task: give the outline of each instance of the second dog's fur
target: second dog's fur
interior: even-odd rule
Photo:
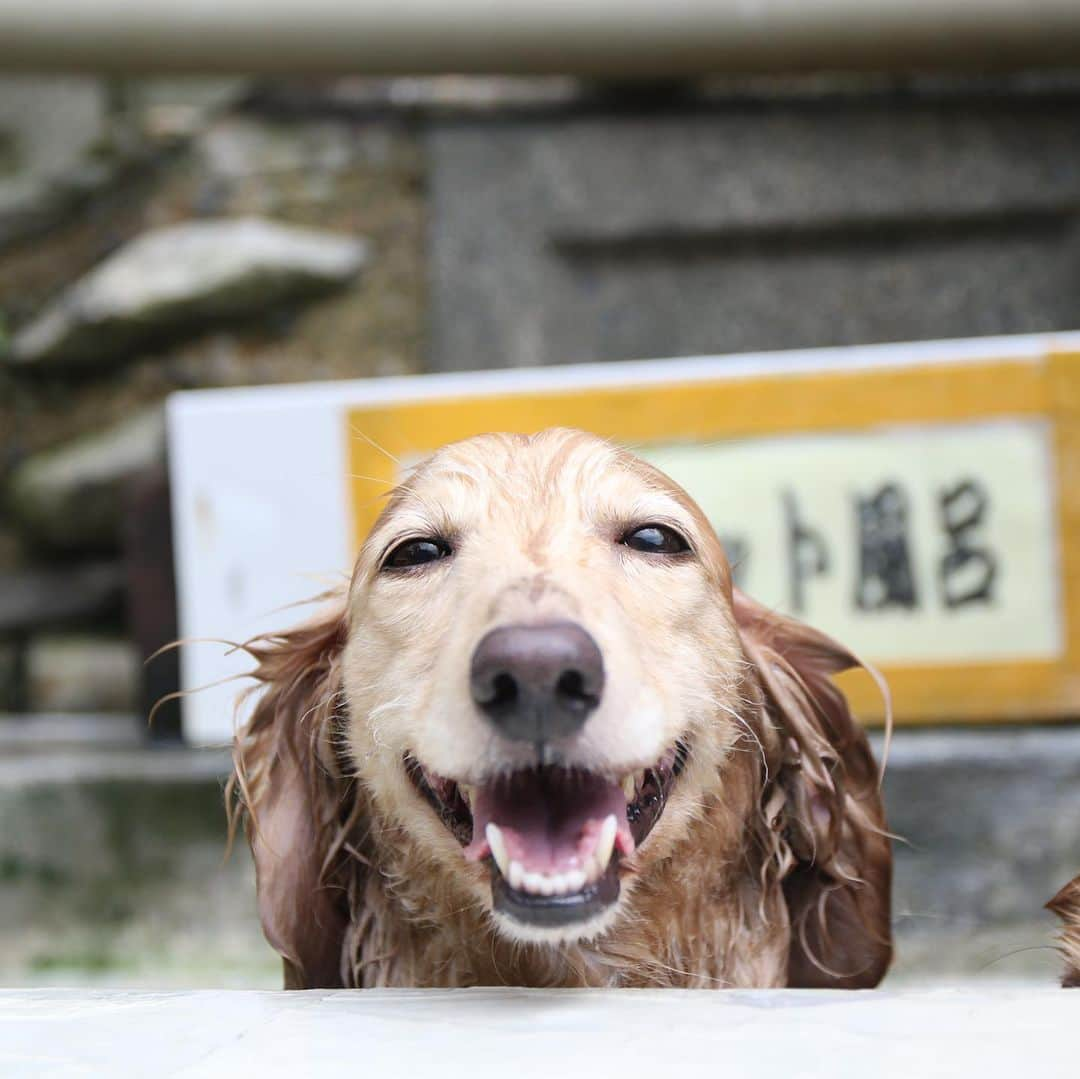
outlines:
[[[1046,906],[1061,918],[1063,925],[1060,941],[1061,950],[1065,961],[1065,970],[1062,983],[1065,988],[1080,988],[1080,877],[1077,877],[1061,889]]]

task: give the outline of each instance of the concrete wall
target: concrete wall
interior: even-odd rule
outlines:
[[[1080,143],[1076,138],[1080,97],[1073,93],[1003,94],[996,88],[982,93],[937,92],[806,95],[699,101],[691,107],[581,109],[514,120],[505,116],[433,124],[427,141],[431,173],[432,365],[442,370],[969,336],[1067,328],[1080,324]]]
[[[7,742],[0,772],[0,984],[109,984],[273,987],[279,985],[280,965],[258,929],[251,861],[242,840],[226,860],[226,829],[221,790],[228,763],[224,753],[136,749],[129,734],[116,742],[117,725],[97,720],[97,735],[113,733],[112,745],[58,744],[28,753]],[[897,837],[893,920],[898,951],[889,983],[1022,981],[1055,985],[1061,965],[1052,945],[1057,926],[1041,905],[1080,868],[1080,729],[1044,728],[1030,731],[903,731],[895,739],[885,785],[889,824]]]

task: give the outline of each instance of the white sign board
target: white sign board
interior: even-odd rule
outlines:
[[[179,600],[183,689],[211,686],[183,699],[184,735],[197,744],[230,740],[238,682],[218,683],[247,669],[246,657],[212,641],[239,641],[298,622],[306,612],[288,607],[343,579],[398,467],[372,444],[384,446],[399,460],[414,460],[447,441],[491,429],[532,430],[556,424],[579,426],[625,442],[669,472],[698,499],[727,545],[741,584],[761,601],[824,628],[887,671],[901,720],[1055,718],[1080,711],[1080,565],[1072,553],[1080,544],[1080,505],[1067,476],[1080,471],[1080,333],[656,361],[182,393],[169,399],[168,421]]]

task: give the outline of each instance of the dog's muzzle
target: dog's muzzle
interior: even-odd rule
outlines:
[[[669,788],[685,763],[686,746],[678,741],[649,768],[635,767],[624,774],[593,771],[585,765],[549,762],[546,748],[577,735],[600,703],[605,681],[603,658],[595,639],[578,623],[563,621],[531,625],[514,624],[495,627],[475,646],[469,674],[473,702],[504,739],[537,747],[536,764],[508,772],[496,770],[484,781],[468,785],[432,773],[410,755],[405,762],[411,778],[464,848],[466,860],[490,865],[493,909],[519,926],[545,930],[560,930],[587,923],[613,906],[619,897],[626,863],[663,811]]]

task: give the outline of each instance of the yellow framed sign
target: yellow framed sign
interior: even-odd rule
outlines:
[[[490,430],[534,431],[552,425],[577,426],[629,445],[679,480],[702,505],[725,542],[740,584],[761,601],[829,631],[883,670],[892,685],[898,722],[920,723],[1066,719],[1080,714],[1080,334],[693,360],[663,361],[436,379],[421,392],[353,404],[345,411],[353,541],[358,544],[379,511],[372,481],[396,482],[399,461],[408,464],[445,443]],[[848,675],[858,710],[870,723],[881,718],[881,705],[868,681]]]
[[[739,582],[760,601],[827,630],[885,671],[893,688],[897,719],[909,723],[1061,720],[1080,715],[1080,333],[408,377],[180,393],[169,399],[167,412],[181,637],[242,640],[303,616],[285,609],[349,572],[357,549],[401,469],[445,443],[487,430],[532,431],[553,425],[578,426],[625,443],[669,472],[699,500],[725,542]],[[227,683],[183,700],[184,734],[195,743],[229,741],[236,685]],[[244,657],[202,644],[181,653],[182,685],[192,690],[245,671]],[[880,704],[866,676],[852,675],[847,686],[865,720],[880,720]]]

